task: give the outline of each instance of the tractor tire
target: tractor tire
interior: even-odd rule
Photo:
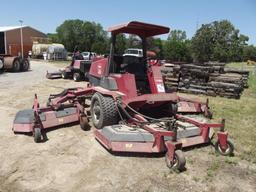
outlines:
[[[41,129],[39,128],[35,128],[34,131],[34,141],[37,143],[41,142],[41,136],[42,138]]]
[[[21,64],[19,60],[20,59],[15,59],[13,62],[12,71],[15,72],[19,72],[21,68]]]
[[[228,139],[227,142],[228,147],[225,151],[221,149],[219,141],[216,142],[214,148],[215,146],[215,151],[221,155],[226,156],[232,156],[234,151],[234,145],[232,141]]]
[[[28,71],[29,67],[29,60],[27,59],[25,59],[23,60],[22,71]]]
[[[105,126],[113,125],[118,123],[118,114],[116,106],[113,98],[112,97],[104,96],[99,93],[95,93],[92,97],[91,102],[91,108],[90,110],[92,118],[93,125],[98,129],[101,129]]]
[[[66,71],[62,71],[61,75],[63,79],[67,79],[68,77],[68,75]]]
[[[81,81],[81,77],[80,73],[74,73],[73,75],[73,79],[76,83],[77,82]]]
[[[86,131],[90,130],[90,127],[88,121],[88,119],[84,114],[80,116],[80,126],[82,130]]]
[[[174,162],[170,162],[167,156],[167,154],[166,152],[165,159],[167,167],[174,170],[183,171],[185,169],[186,161],[185,156],[184,156],[182,151],[180,150],[176,150],[174,156]]]

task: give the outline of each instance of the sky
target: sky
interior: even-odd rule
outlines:
[[[57,27],[63,23],[66,19],[78,19],[99,22],[105,30],[110,26],[127,22],[133,20],[168,26],[172,29],[178,29],[186,31],[188,39],[194,36],[197,28],[204,24],[219,20],[227,19],[243,34],[249,36],[249,44],[256,44],[256,0],[168,0],[110,0],[106,1],[100,0],[46,0],[41,1],[33,0],[1,0],[0,7],[0,26],[15,26],[19,25],[19,20],[23,20],[23,25],[28,25],[45,33],[54,33]],[[167,35],[160,37],[163,39],[167,38]]]

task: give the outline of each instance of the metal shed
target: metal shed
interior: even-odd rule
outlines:
[[[33,41],[32,39],[36,37],[39,38],[47,38],[46,34],[43,33],[29,26],[9,26],[1,27],[0,25],[0,54],[2,54],[16,56],[22,53],[22,49],[23,49],[23,53],[25,57],[28,56],[28,52],[32,49]],[[23,44],[23,47],[20,45]],[[20,42],[23,41],[23,43]]]

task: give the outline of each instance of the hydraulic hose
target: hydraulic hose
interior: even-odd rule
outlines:
[[[123,107],[119,102],[118,105],[117,103],[119,110],[120,108],[122,112],[126,115],[128,119],[131,119],[137,122],[142,123],[157,122],[170,122],[168,121],[173,120],[173,118],[169,119],[171,118],[164,118],[158,119],[150,117],[140,113],[139,112],[135,110],[131,107],[129,105],[125,104],[125,106],[133,112],[149,120],[149,122],[145,122],[139,121],[131,116]]]

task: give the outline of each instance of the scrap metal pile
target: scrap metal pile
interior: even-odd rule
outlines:
[[[248,88],[249,71],[230,68],[225,68],[225,63],[210,63],[198,64],[171,64],[169,63],[165,64],[161,71],[165,82],[166,91],[170,92],[177,91],[189,93],[210,95],[211,96],[219,96],[231,98],[239,99],[244,89],[244,88]]]

